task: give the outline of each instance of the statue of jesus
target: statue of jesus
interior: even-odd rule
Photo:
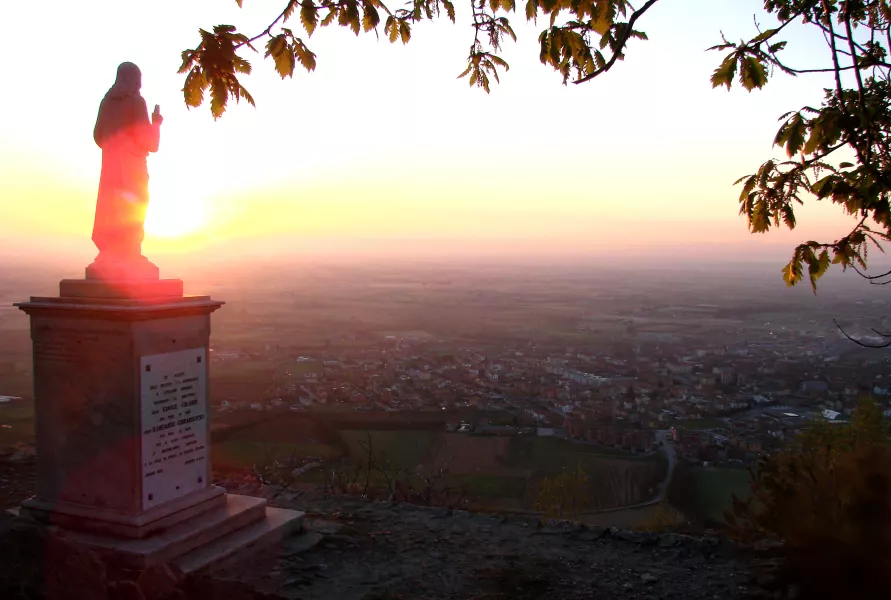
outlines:
[[[141,72],[135,64],[125,61],[118,67],[116,80],[101,102],[93,134],[95,142],[102,150],[102,165],[92,238],[99,252],[93,264],[87,268],[87,277],[103,279],[138,279],[158,277],[158,270],[141,254],[141,246],[144,236],[144,221],[149,199],[147,157],[149,153],[158,151],[162,118],[156,104],[150,121],[146,103],[140,94]]]

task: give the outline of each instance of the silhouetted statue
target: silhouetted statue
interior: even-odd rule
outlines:
[[[144,236],[144,221],[149,198],[147,160],[148,153],[158,151],[162,119],[157,104],[150,121],[145,100],[140,96],[141,72],[134,63],[126,62],[119,65],[115,82],[102,100],[94,130],[94,140],[102,150],[102,168],[92,238],[99,251],[94,263],[87,268],[87,277],[108,279],[157,278],[158,270],[141,253],[141,246]]]

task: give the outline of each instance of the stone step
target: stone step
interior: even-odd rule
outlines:
[[[270,507],[266,507],[266,515],[264,519],[254,521],[243,527],[233,530],[222,536],[175,559],[173,563],[186,574],[191,574],[228,567],[260,550],[267,549],[302,529],[304,512]],[[316,543],[319,537],[304,532],[308,542]]]
[[[226,505],[205,512],[195,517],[143,539],[121,539],[86,533],[69,533],[70,537],[80,542],[125,568],[141,570],[149,565],[168,562],[252,524],[263,521],[267,510],[266,499],[230,494],[226,494]]]

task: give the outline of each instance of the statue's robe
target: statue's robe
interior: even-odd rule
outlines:
[[[148,201],[148,175],[146,158],[150,152],[157,152],[159,145],[160,125],[150,123],[145,101],[140,95],[141,77],[138,68],[130,63],[124,63],[119,68],[116,82],[102,100],[94,132],[94,140],[102,150],[102,168],[92,238],[100,252],[99,258],[125,260],[141,256],[141,246],[144,236],[144,222]]]

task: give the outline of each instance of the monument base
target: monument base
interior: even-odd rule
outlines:
[[[50,502],[33,497],[24,501],[21,506],[19,514],[45,524],[55,525],[67,530],[88,532],[126,538],[144,538],[174,526],[181,522],[226,505],[225,491],[221,487],[212,486],[145,511],[136,513],[116,511],[104,508],[56,500]]]
[[[60,281],[60,297],[35,297],[16,305],[30,316],[33,347],[37,453],[36,496],[22,503],[16,514],[71,539],[96,552],[107,564],[140,572],[155,564],[171,563],[187,574],[218,566],[274,542],[302,528],[302,512],[267,507],[266,499],[226,494],[222,488],[211,485],[209,377],[210,314],[223,304],[206,296],[183,296],[181,280],[159,280],[156,267],[143,258],[140,264],[117,265],[113,260],[98,260],[87,269],[88,279]]]
[[[178,279],[124,279],[120,280],[112,279],[66,279],[60,281],[60,297],[65,298],[122,299],[183,298],[183,281]]]
[[[159,268],[142,255],[122,259],[116,256],[107,256],[101,252],[92,263],[85,268],[85,275],[87,279],[134,280],[144,279],[151,280],[157,280],[160,274]]]
[[[81,531],[73,531],[53,525],[46,525],[55,531],[63,529],[66,537],[94,551],[106,562],[120,568],[141,571],[153,565],[171,563],[188,575],[211,568],[218,568],[278,542],[302,529],[304,512],[268,507],[266,499],[225,493],[221,504],[196,516],[180,520],[177,524],[141,539],[130,539]],[[11,513],[27,519],[34,512],[29,509],[12,509]]]

